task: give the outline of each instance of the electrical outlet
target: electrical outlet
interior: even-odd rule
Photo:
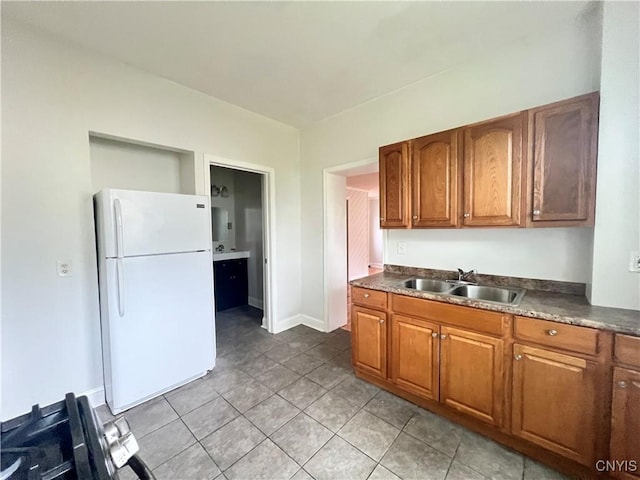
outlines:
[[[406,242],[401,242],[403,241],[397,243],[397,254],[406,254]]]
[[[57,263],[57,271],[59,276],[71,276],[71,261],[69,260],[58,260]]]
[[[631,251],[630,254],[629,271],[632,272],[639,272],[640,274],[640,252],[636,251]]]

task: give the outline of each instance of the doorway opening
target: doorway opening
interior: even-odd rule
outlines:
[[[271,223],[273,216],[271,212],[274,174],[271,168],[205,155],[207,170],[206,181],[211,200],[211,217],[215,304],[216,314],[239,312],[242,316],[253,318],[272,334],[273,305],[272,296],[273,257],[271,253],[273,245],[273,229]]]
[[[382,260],[382,231],[379,225],[379,176],[377,172],[355,175],[346,176],[347,240],[347,305],[350,305],[351,295],[351,287],[348,282],[355,279],[381,272],[383,267]],[[350,309],[347,308],[347,323],[343,328],[350,330]]]
[[[341,327],[350,329],[349,300],[350,290],[348,281],[383,270],[383,234],[379,228],[378,159],[369,159],[324,170],[324,275],[325,297],[325,330],[331,331]]]

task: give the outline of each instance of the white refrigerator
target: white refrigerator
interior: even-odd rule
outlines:
[[[206,374],[215,365],[215,339],[213,283],[209,197],[201,196],[109,189],[104,189],[94,196],[98,250],[102,345],[106,401],[112,412],[116,414]]]

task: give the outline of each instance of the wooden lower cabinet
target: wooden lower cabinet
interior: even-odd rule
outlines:
[[[602,330],[530,318],[505,315],[396,294],[389,295],[359,288],[352,309],[352,335],[353,363],[358,376],[421,406],[564,472],[584,478],[617,478],[625,480],[640,480],[640,355],[640,337],[612,333]]]
[[[504,389],[503,364],[503,339],[450,327],[442,326],[441,331],[440,387],[440,400],[444,405],[500,428],[503,423]]]
[[[438,374],[438,364],[439,326],[432,323],[400,315],[392,314],[391,319],[391,380],[400,387],[423,398],[438,400],[439,381]]]
[[[612,476],[625,479],[640,479],[640,371],[614,367],[612,406],[611,429],[610,458],[614,463],[608,467]]]
[[[597,378],[597,363],[582,358],[514,343],[512,407],[512,433],[517,436],[555,452],[582,464],[590,466],[594,465],[594,444],[599,432],[596,407],[595,397]]]
[[[351,314],[352,342],[353,365],[368,373],[379,377],[385,379],[387,378],[387,336],[386,313],[358,306],[353,306]]]

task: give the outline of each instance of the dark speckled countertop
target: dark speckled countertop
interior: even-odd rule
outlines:
[[[562,282],[550,282],[506,277],[478,276],[477,281],[481,284],[501,285],[527,288],[526,294],[518,307],[485,302],[480,300],[451,296],[405,288],[401,283],[405,280],[418,277],[425,278],[451,279],[452,272],[385,266],[384,272],[351,281],[350,285],[371,289],[465,306],[570,324],[607,330],[636,336],[640,336],[640,311],[624,309],[600,307],[590,305],[584,295],[578,294],[561,293],[545,290],[557,287],[562,291],[580,284],[566,284],[562,289]],[[530,289],[526,287],[537,287],[540,289]]]

